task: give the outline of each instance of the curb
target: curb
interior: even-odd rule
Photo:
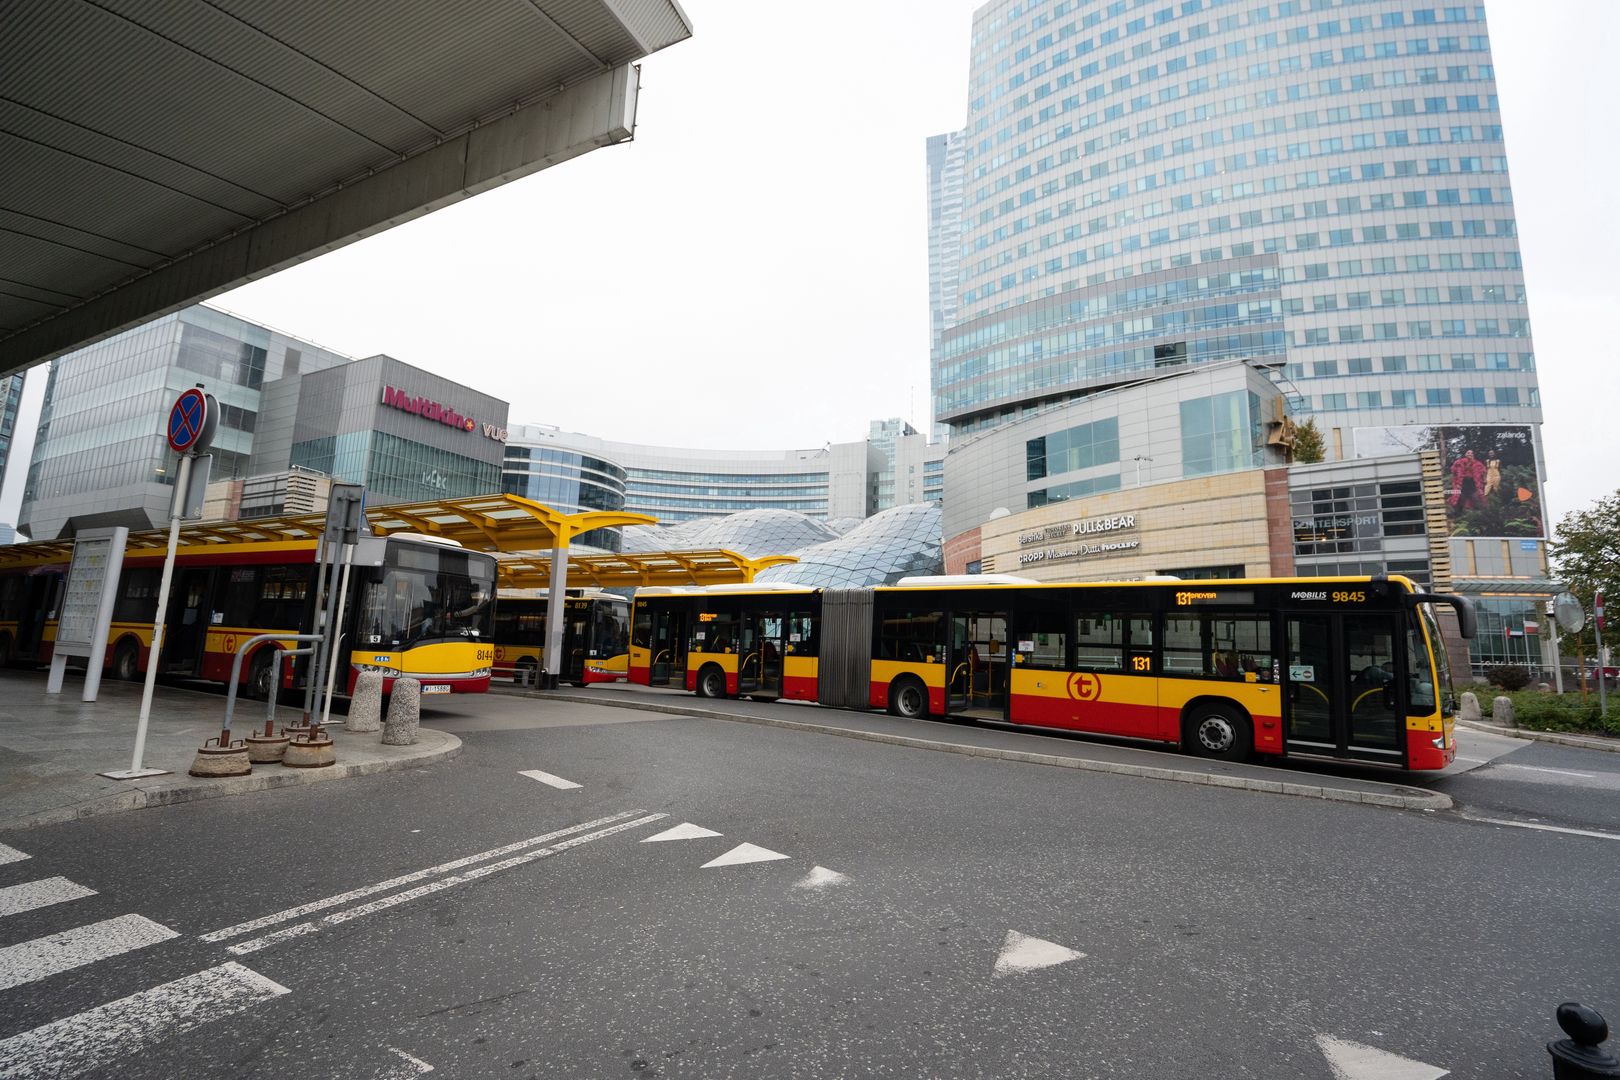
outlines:
[[[1598,751],[1620,753],[1620,739],[1612,739],[1568,733],[1550,732],[1491,724],[1480,721],[1455,720],[1456,725],[1483,732],[1523,739]]]
[[[0,830],[27,829],[70,822],[101,815],[151,807],[169,806],[209,799],[405,770],[449,760],[460,754],[463,742],[454,734],[421,727],[417,751],[407,756],[338,764],[322,769],[290,769],[263,765],[248,776],[200,780],[186,776],[167,779],[155,777],[150,785],[110,794],[92,800],[29,814],[0,822]]]
[[[1420,810],[1449,810],[1454,801],[1446,794],[1399,789],[1392,793],[1355,791],[1310,784],[1237,777],[1186,770],[1108,762],[1082,758],[946,742],[800,721],[728,713],[688,706],[658,704],[641,701],[616,701],[576,694],[532,692],[524,696],[544,700],[563,701],[738,722],[862,740],[898,746],[977,757],[1244,790],[1317,798],[1322,800]]]

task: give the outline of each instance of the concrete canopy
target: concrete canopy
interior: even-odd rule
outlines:
[[[0,278],[0,376],[21,369],[540,169],[632,137],[638,84],[634,61],[692,35],[690,20],[673,0],[172,0],[13,0],[0,6]]]

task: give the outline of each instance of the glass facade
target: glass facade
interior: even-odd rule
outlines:
[[[484,494],[500,490],[500,469],[496,465],[380,431],[356,431],[293,443],[288,466],[325,473],[337,481],[364,484],[369,497],[389,501],[410,502]]]
[[[1268,3],[999,0],[975,14],[962,168],[955,307],[947,312],[936,287],[933,389],[936,417],[965,432],[1005,420],[1035,402],[1063,399],[1169,367],[1232,358],[1272,358],[1299,406],[1324,414],[1321,424],[1437,422],[1486,411],[1511,423],[1540,421],[1534,354],[1484,8],[1413,1],[1277,0]],[[936,146],[930,141],[930,196],[937,199]]]
[[[237,479],[246,476],[264,383],[281,375],[284,361],[301,353],[306,370],[342,364],[347,358],[206,306],[194,306],[56,359],[51,364],[35,447],[25,486],[19,524],[35,538],[54,538],[71,517],[126,511],[133,525],[158,524],[167,513],[175,456],[167,446],[162,427],[167,410],[181,391],[199,384],[218,401],[219,420],[212,448],[211,480]]]
[[[758,473],[673,470],[631,467],[626,469],[626,499],[637,511],[651,514],[665,521],[677,522],[718,516],[763,505],[823,517],[828,514],[830,481],[827,471]]]
[[[571,449],[516,445],[509,443],[506,448],[502,468],[503,490],[569,513],[588,511],[624,511],[626,471],[611,461]],[[598,529],[580,535],[579,544],[611,551],[621,551],[621,533],[615,529]]]
[[[755,579],[762,582],[781,582],[829,588],[844,588],[892,584],[909,575],[939,574],[943,568],[940,508],[935,505],[914,504],[896,507],[874,515],[836,539],[792,552],[800,561],[765,569]]]

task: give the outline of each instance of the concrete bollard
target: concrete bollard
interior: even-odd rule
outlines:
[[[282,765],[291,768],[321,768],[335,765],[335,747],[330,735],[315,725],[301,735],[292,738],[285,750],[282,759]]]
[[[1566,1002],[1557,1007],[1556,1014],[1559,1025],[1570,1038],[1548,1042],[1547,1049],[1553,1060],[1553,1073],[1555,1080],[1591,1080],[1620,1077],[1620,1059],[1602,1047],[1609,1034],[1607,1022],[1602,1015],[1590,1008],[1575,1002]]]
[[[1483,719],[1480,705],[1477,697],[1473,692],[1463,691],[1460,696],[1458,708],[1457,719],[1464,721],[1479,721]]]
[[[381,731],[383,673],[375,671],[365,671],[358,674],[350,704],[346,726],[346,730],[352,733],[368,733]]]
[[[412,678],[395,679],[381,741],[385,745],[410,745],[416,742],[420,716],[420,682]]]
[[[218,738],[210,738],[197,752],[193,763],[188,771],[190,776],[207,778],[250,775],[252,769],[247,748],[240,740],[221,745]]]
[[[277,763],[282,760],[287,746],[292,738],[284,731],[280,736],[272,735],[249,734],[243,738],[250,762],[257,764]]]
[[[1492,722],[1500,726],[1512,728],[1517,726],[1512,699],[1505,696],[1498,696],[1493,699],[1492,712]]]

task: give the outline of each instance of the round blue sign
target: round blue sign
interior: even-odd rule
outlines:
[[[167,437],[170,447],[179,452],[185,452],[195,448],[205,429],[208,407],[206,398],[201,390],[193,388],[184,391],[175,402],[168,417]]]

